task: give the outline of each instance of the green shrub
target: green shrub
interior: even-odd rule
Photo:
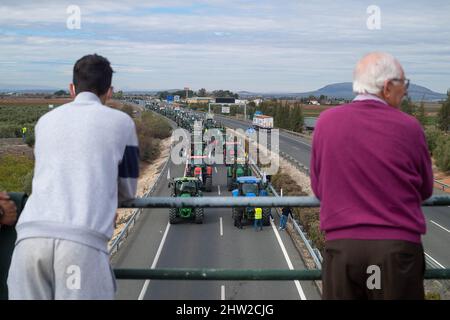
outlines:
[[[34,162],[26,157],[22,156],[5,155],[0,158],[0,190],[4,190],[10,192],[23,192],[23,180],[26,175],[33,170]]]
[[[29,195],[32,193],[32,182],[34,174],[34,170],[32,170],[24,176],[22,178],[22,191]]]
[[[136,128],[138,136],[140,152],[140,159],[143,161],[151,162],[158,157],[160,152],[159,148],[160,140],[170,137],[171,133],[171,128],[167,121],[166,121],[161,117],[157,116],[150,112],[145,112],[141,115],[140,119],[136,119]]]
[[[425,133],[428,146],[428,148],[431,154],[434,154],[434,150],[435,150],[438,138],[444,133],[436,127],[430,127],[425,129]]]
[[[436,162],[437,167],[442,171],[446,172],[450,170],[450,135],[445,134],[441,134],[438,138],[436,142],[436,146],[434,151],[434,155]]]

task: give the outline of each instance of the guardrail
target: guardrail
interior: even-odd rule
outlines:
[[[445,189],[450,189],[450,185],[445,184],[436,180],[434,182],[438,184],[439,186],[440,184],[440,188],[438,188],[443,190],[441,191],[445,191]]]
[[[308,167],[303,164],[290,155],[282,151],[280,151],[280,155],[293,165],[299,170],[305,174],[309,176],[310,175],[310,171]]]

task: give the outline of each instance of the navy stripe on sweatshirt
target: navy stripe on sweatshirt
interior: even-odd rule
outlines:
[[[136,146],[126,146],[122,160],[119,166],[119,178],[138,178],[139,174],[139,148]]]

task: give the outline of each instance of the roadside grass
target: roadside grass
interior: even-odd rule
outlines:
[[[25,156],[15,156],[7,154],[0,157],[0,191],[17,192],[24,192],[26,188],[27,183],[25,178],[33,171],[34,161]]]

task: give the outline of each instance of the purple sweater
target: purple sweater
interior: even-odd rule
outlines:
[[[421,202],[431,196],[433,188],[433,178],[431,162],[423,130],[416,119],[390,106],[374,100],[364,100],[333,108],[321,114],[317,122],[314,134],[311,158],[311,185],[316,196],[321,200],[320,221],[321,229],[326,233],[326,240],[347,239],[393,239],[421,243],[421,234],[427,232],[424,216],[421,210]]]

